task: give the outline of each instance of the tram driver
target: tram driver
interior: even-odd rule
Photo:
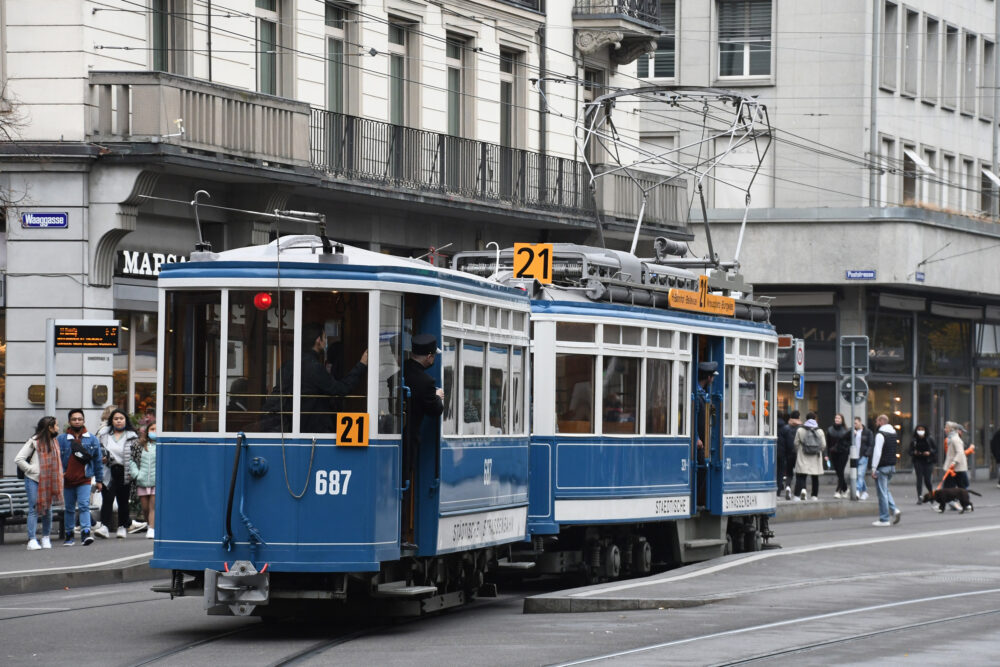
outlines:
[[[697,473],[697,503],[704,506],[706,498],[706,443],[710,448],[711,436],[710,418],[714,411],[709,391],[710,386],[718,374],[718,363],[714,361],[706,361],[698,364],[698,382],[696,388],[696,417],[695,421]]]

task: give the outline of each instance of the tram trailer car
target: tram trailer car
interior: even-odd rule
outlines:
[[[548,244],[537,253],[552,255],[548,285],[515,274],[513,248],[500,253],[460,253],[453,266],[478,275],[491,275],[531,291],[533,370],[530,500],[528,522],[531,543],[514,552],[512,560],[533,564],[530,573],[580,572],[590,582],[649,573],[656,562],[670,567],[736,552],[761,550],[773,535],[768,523],[776,507],[776,426],[774,408],[777,368],[777,340],[765,301],[756,301],[738,276],[708,278],[667,264],[667,259],[643,261],[628,253],[568,244]],[[709,409],[699,409],[698,366],[713,361],[719,369],[706,388]],[[698,439],[707,433],[707,445],[699,456]]]
[[[158,415],[157,528],[151,567],[173,570],[171,583],[158,589],[176,596],[201,591],[209,614],[284,615],[311,603],[354,602],[385,614],[411,615],[462,604],[482,590],[484,577],[506,545],[527,541],[529,450],[527,393],[530,303],[525,291],[452,270],[332,243],[314,236],[292,236],[265,245],[218,253],[194,252],[188,262],[163,266],[160,275]],[[446,394],[442,418],[424,420],[418,451],[404,457],[403,434],[407,388],[403,368],[412,336],[430,333],[445,349],[427,371]],[[324,361],[334,377],[346,380],[336,396],[303,394],[303,377]],[[367,350],[367,368],[355,368]]]

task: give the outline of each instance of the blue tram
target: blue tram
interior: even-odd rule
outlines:
[[[614,251],[558,244],[551,249],[553,281],[544,285],[514,272],[514,252],[458,254],[451,270],[340,245],[312,236],[292,236],[261,246],[219,253],[195,252],[187,263],[164,266],[160,276],[158,519],[152,566],[174,571],[171,594],[202,588],[208,613],[277,616],[312,601],[360,601],[388,614],[414,614],[463,603],[481,591],[488,571],[505,568],[536,573],[579,572],[591,581],[650,572],[655,563],[679,564],[762,547],[776,500],[774,401],[777,341],[764,304],[754,301],[743,284]],[[403,365],[416,334],[432,334],[441,348],[427,371],[444,392],[442,416],[422,424],[417,452],[404,452],[408,388]],[[320,392],[310,380],[319,364],[336,381]],[[718,370],[698,377],[706,362]]]

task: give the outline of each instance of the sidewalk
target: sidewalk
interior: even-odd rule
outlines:
[[[113,536],[109,539],[98,538],[92,546],[82,546],[78,536],[74,547],[64,547],[54,534],[51,549],[26,551],[26,535],[22,528],[20,532],[7,532],[4,545],[0,545],[0,595],[4,595],[146,580],[169,580],[169,571],[151,569],[148,564],[152,554],[153,540],[146,540],[144,532],[130,535],[125,539],[118,539]]]

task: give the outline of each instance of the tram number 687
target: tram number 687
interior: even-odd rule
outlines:
[[[352,472],[351,470],[318,470],[316,473],[316,486],[315,491],[317,495],[346,495],[348,492],[348,487]]]

